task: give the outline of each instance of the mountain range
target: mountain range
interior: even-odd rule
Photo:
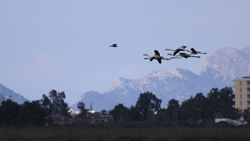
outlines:
[[[0,85],[0,101],[6,100],[7,99],[11,99],[19,104],[21,104],[25,102],[26,101],[28,101],[28,99],[24,98],[25,97],[21,95],[16,93],[12,90],[6,87],[1,84]]]
[[[72,110],[78,110],[77,105],[81,100],[85,104],[87,109],[91,104],[94,111],[100,111],[104,109],[109,110],[113,109],[116,104],[122,103],[124,106],[129,107],[132,105],[136,105],[136,101],[138,100],[139,94],[147,91],[155,93],[158,98],[162,99],[161,107],[166,107],[170,99],[176,99],[180,102],[189,98],[195,95],[201,91],[205,96],[212,88],[222,88],[226,86],[230,86],[234,85],[232,79],[236,78],[240,78],[246,76],[250,76],[250,46],[239,50],[232,47],[228,47],[217,50],[209,56],[207,57],[203,67],[199,75],[195,74],[187,69],[175,68],[172,73],[170,73],[163,69],[154,71],[140,78],[134,79],[128,79],[123,77],[119,78],[112,83],[105,93],[102,94],[94,91],[89,91],[81,95],[79,99],[75,104],[71,105]],[[21,104],[25,101],[29,101],[25,97],[0,84],[0,101],[4,100],[9,98],[18,103]]]
[[[187,69],[175,68],[173,72],[170,73],[163,69],[154,71],[143,77],[135,79],[128,79],[123,77],[119,78],[113,82],[109,88],[103,94],[93,91],[89,91],[81,95],[79,101],[72,105],[71,106],[73,110],[78,110],[77,105],[81,100],[88,107],[89,105],[93,105],[93,110],[98,111],[104,110],[109,110],[113,109],[116,104],[122,103],[124,106],[129,107],[136,104],[137,99],[138,101],[139,94],[147,91],[155,93],[158,98],[162,99],[161,107],[166,107],[169,100],[176,99],[180,102],[193,96],[200,92],[205,95],[213,88],[221,88],[234,85],[232,79],[237,77],[250,76],[250,47],[239,50],[232,47],[228,47],[217,50],[209,56],[208,56],[202,69],[199,75],[195,74]]]

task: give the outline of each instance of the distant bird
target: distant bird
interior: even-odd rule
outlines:
[[[170,51],[174,51],[173,55],[176,55],[178,52],[183,51],[187,51],[185,48],[188,46],[182,46],[180,47],[175,50],[169,49],[165,49],[166,52],[166,50]]]
[[[186,58],[186,59],[190,57],[193,57],[200,58],[200,56],[192,56],[191,54],[183,53],[179,53],[179,55],[167,54],[170,55],[175,56],[170,58],[173,59],[175,59]]]
[[[208,53],[204,52],[197,51],[193,48],[189,49],[191,50],[191,54],[206,54]]]
[[[165,58],[159,55],[161,54],[156,50],[154,50],[155,54],[153,57],[149,56],[148,54],[144,54],[143,56],[147,56],[150,58],[143,58],[145,59],[143,60],[148,59],[151,61],[154,59],[158,60],[159,64],[161,64],[161,60],[170,60],[170,58]]]
[[[113,44],[111,45],[109,46],[111,47],[118,47],[117,44]]]

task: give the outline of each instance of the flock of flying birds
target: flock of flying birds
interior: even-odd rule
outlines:
[[[142,55],[145,56],[149,56],[143,59],[145,60],[147,59],[151,61],[155,59],[156,60],[161,64],[161,60],[168,60],[175,59],[186,58],[186,59],[190,57],[200,58],[200,56],[195,56],[193,55],[202,54],[208,54],[205,52],[196,51],[194,48],[192,48],[189,50],[185,49],[188,47],[186,46],[182,46],[174,50],[172,49],[165,49],[165,51],[173,51],[173,54],[170,53],[166,55],[168,55],[173,56],[169,58],[166,58],[162,56],[160,56],[160,53],[156,50],[154,50],[155,54],[153,57],[152,55],[152,57],[147,54]],[[111,47],[118,47],[117,44],[113,44],[111,45],[109,46]],[[190,54],[182,52],[181,51],[191,52],[190,53]]]

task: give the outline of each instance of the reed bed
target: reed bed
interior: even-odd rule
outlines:
[[[250,140],[250,127],[243,127],[221,126],[210,126],[204,127],[194,126],[171,126],[161,125],[143,124],[139,125],[127,124],[118,124],[100,125],[96,125],[83,124],[79,125],[61,125],[46,127],[27,126],[25,127],[8,127],[4,126],[0,127],[0,140],[3,141],[4,140],[9,141],[13,140],[28,141],[41,141],[45,140],[62,141],[74,140],[79,141],[88,141],[92,140],[109,141],[121,140],[122,141],[128,141],[132,140],[137,141],[150,141],[154,140],[161,141],[176,141],[174,140],[180,141],[184,140],[191,141],[202,140],[206,141],[215,140],[221,141]]]

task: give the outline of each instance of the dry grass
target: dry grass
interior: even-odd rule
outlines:
[[[250,140],[250,127],[241,127],[219,126],[200,127],[180,126],[167,126],[145,125],[147,124],[141,125],[116,124],[108,125],[94,125],[83,124],[81,125],[52,126],[50,127],[39,127],[31,126],[22,128],[6,127],[0,127],[0,141],[4,140],[8,141],[12,140],[29,141],[43,140],[64,141],[72,140],[81,141],[88,141],[92,140],[109,141],[115,140],[128,141],[132,140],[137,141],[150,141],[154,140],[161,141],[183,141],[181,140],[190,141],[198,141],[202,140],[205,141],[216,140],[220,141],[225,140],[225,141],[246,140]]]

